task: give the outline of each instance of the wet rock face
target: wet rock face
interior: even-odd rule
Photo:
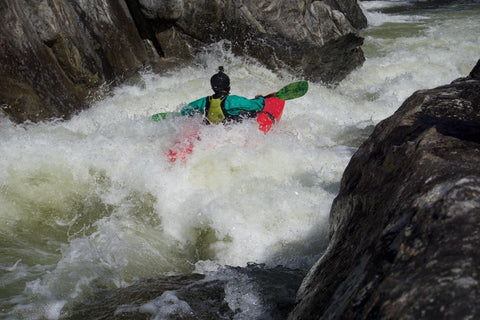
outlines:
[[[456,80],[449,85],[414,93],[391,117],[378,124],[373,133],[352,158],[343,176],[340,192],[333,204],[331,214],[331,242],[326,253],[311,270],[298,293],[297,304],[289,319],[433,319],[437,318],[460,319],[472,319],[480,317],[480,275],[480,165],[480,79],[477,66],[468,77]]]
[[[151,62],[153,53],[139,36],[127,8],[122,1],[62,1],[53,3],[48,1],[18,0],[5,0],[0,3],[0,15],[2,22],[2,32],[0,36],[0,103],[3,112],[7,113],[13,120],[20,122],[28,119],[35,121],[52,118],[66,118],[74,112],[88,106],[89,98],[106,82],[113,82],[119,75],[124,75]]]
[[[361,46],[363,39],[357,35],[357,30],[366,26],[367,21],[355,0],[330,0],[326,1],[298,0],[269,1],[211,0],[103,0],[84,1],[76,0],[59,2],[26,0],[5,0],[0,3],[0,16],[3,31],[0,35],[0,110],[18,123],[26,120],[39,121],[52,118],[67,118],[76,111],[86,108],[105,84],[112,84],[144,67],[151,67],[159,73],[166,68],[190,61],[198,51],[211,43],[226,39],[235,53],[254,57],[272,69],[287,68],[308,79],[329,82],[339,81],[364,61]]]
[[[69,312],[64,318],[70,320],[103,319],[115,320],[128,319],[190,319],[201,320],[246,318],[280,320],[285,319],[293,306],[295,293],[305,273],[299,270],[292,270],[280,266],[270,269],[263,266],[250,264],[246,267],[228,267],[206,277],[199,274],[193,274],[186,276],[172,276],[156,279],[149,279],[141,280],[130,286],[119,289],[103,289],[96,292],[88,301],[68,306]],[[244,294],[250,300],[259,303],[248,310],[249,306],[241,301]]]
[[[356,34],[359,29],[367,26],[367,21],[356,1],[346,0],[330,1],[292,0],[274,1],[258,0],[236,1],[221,1],[193,0],[185,1],[183,14],[173,27],[182,29],[186,34],[205,43],[226,39],[230,40],[234,53],[252,56],[271,68],[287,68],[311,80],[328,82],[335,82],[344,78],[349,72],[363,63],[364,57],[360,47],[364,40]]]

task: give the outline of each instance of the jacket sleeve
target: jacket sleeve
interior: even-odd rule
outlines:
[[[254,99],[248,99],[244,97],[233,95],[227,97],[225,104],[225,109],[229,114],[234,115],[238,115],[245,111],[250,112],[255,111],[253,112],[258,112],[264,109],[265,99],[261,97]]]
[[[190,103],[181,109],[181,115],[184,116],[192,116],[196,113],[198,113],[203,114],[205,109],[207,97],[203,97]]]

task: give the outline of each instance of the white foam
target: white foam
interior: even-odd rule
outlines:
[[[192,311],[188,303],[184,301],[179,299],[176,295],[174,291],[165,291],[161,296],[157,298],[150,302],[143,305],[138,310],[143,313],[148,313],[153,315],[152,319],[156,320],[169,319],[171,315],[176,315],[176,316],[185,314],[188,315],[192,314]]]

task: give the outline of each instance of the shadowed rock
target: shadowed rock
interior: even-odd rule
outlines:
[[[309,272],[298,293],[297,304],[289,319],[473,319],[480,318],[480,289],[479,284],[480,236],[480,82],[477,65],[469,77],[459,79],[446,86],[416,92],[389,118],[378,124],[372,134],[353,156],[343,176],[340,191],[332,206],[330,221],[330,243],[326,253]]]
[[[244,268],[236,267],[228,267],[221,271],[206,277],[196,274],[185,276],[173,276],[157,279],[142,280],[126,288],[98,290],[89,301],[69,306],[68,316],[63,318],[70,320],[100,319],[171,319],[198,320],[246,318],[250,314],[257,314],[256,319],[263,319],[280,320],[285,318],[293,306],[295,293],[305,273],[299,270],[291,270],[280,266],[270,269],[263,266],[252,264]],[[252,295],[246,299],[256,301],[257,305],[250,306],[246,303],[237,302],[245,295]],[[257,312],[249,312],[250,307]]]
[[[17,122],[28,120],[36,121],[52,118],[67,118],[76,111],[86,108],[97,92],[107,82],[113,82],[119,77],[133,72],[157,59],[154,52],[145,41],[140,38],[126,6],[122,1],[53,1],[5,0],[0,3],[0,15],[2,23],[2,32],[0,36],[0,103],[2,110]]]

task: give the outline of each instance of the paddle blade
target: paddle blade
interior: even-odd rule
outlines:
[[[286,100],[295,99],[301,97],[307,93],[308,89],[308,82],[306,81],[299,81],[290,84],[286,86],[281,89],[276,93],[273,96],[281,100]]]
[[[161,120],[165,120],[168,117],[173,117],[182,115],[178,112],[165,112],[161,113],[158,113],[151,116],[152,120],[157,122]]]

